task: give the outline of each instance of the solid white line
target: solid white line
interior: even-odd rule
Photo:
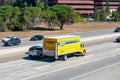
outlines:
[[[94,56],[94,54],[89,54],[91,55],[86,55],[83,57],[81,58],[89,58]]]
[[[75,80],[75,79],[79,80],[77,79],[91,74],[97,72],[108,68],[116,65],[120,64],[120,62],[118,62],[116,63],[111,65],[105,66],[107,67],[100,68],[95,70],[82,75],[71,78],[70,80]]]
[[[43,65],[45,66],[36,67],[33,69],[37,70],[45,68],[48,68],[52,66],[50,65]]]

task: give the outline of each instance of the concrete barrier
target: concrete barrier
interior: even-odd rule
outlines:
[[[0,50],[0,55],[2,55],[7,54],[20,52],[25,51],[27,52],[28,50],[31,46],[26,46],[22,47],[19,47],[7,49]],[[41,44],[36,44],[41,46],[43,45]]]
[[[95,36],[93,37],[81,38],[81,41],[85,43],[88,42],[99,40],[106,39],[116,38],[116,37],[120,36],[120,33],[112,33],[114,34],[105,35]],[[7,54],[20,52],[25,51],[27,52],[28,50],[31,46],[26,46],[22,47],[19,47],[7,49],[0,50],[0,55],[2,55]],[[43,45],[41,44],[36,44],[41,46]]]
[[[81,41],[85,43],[85,42],[89,42],[98,40],[107,39],[115,38],[116,39],[119,35],[120,37],[120,33],[112,33],[114,34],[110,34],[97,36],[84,38],[81,38]]]

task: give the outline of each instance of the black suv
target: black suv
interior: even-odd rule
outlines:
[[[4,42],[4,46],[10,46],[19,45],[21,42],[22,41],[18,38],[10,38],[10,39]]]

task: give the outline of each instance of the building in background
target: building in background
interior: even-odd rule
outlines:
[[[76,12],[80,12],[78,13],[85,15],[83,16],[88,15],[90,15],[94,13],[94,0],[49,0],[49,5],[62,4],[66,4],[72,6],[75,10]]]
[[[109,5],[110,11],[116,11],[120,3],[120,0],[94,0],[95,4],[94,3],[95,9],[96,7],[98,11],[100,11],[108,5]]]
[[[120,0],[48,0],[48,5],[63,4],[69,5],[73,7],[74,8],[76,12],[78,12],[83,15],[90,15],[94,13],[94,11],[95,7],[98,11],[100,11],[108,5],[109,5],[110,9],[111,12],[117,10],[118,6],[119,6]]]

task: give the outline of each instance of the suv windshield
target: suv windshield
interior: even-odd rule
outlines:
[[[42,51],[44,49],[36,47],[32,47],[28,50],[41,50]]]
[[[36,48],[36,50],[42,50],[42,48]]]

